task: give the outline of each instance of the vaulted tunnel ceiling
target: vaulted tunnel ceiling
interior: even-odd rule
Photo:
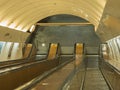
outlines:
[[[106,2],[106,0],[51,0],[53,1],[49,0],[0,0],[0,25],[3,26],[18,30],[26,32],[32,25],[36,23],[40,20],[44,18],[52,15],[61,14],[69,14],[81,17],[87,20],[97,27],[101,18]]]

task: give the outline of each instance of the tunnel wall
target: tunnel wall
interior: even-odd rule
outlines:
[[[23,50],[24,43],[20,43],[8,42],[0,42],[0,62],[3,61],[14,60],[23,58],[23,53],[22,48]]]
[[[107,41],[108,49],[109,60],[108,58],[109,63],[110,63],[115,66],[115,67],[120,68],[120,36],[117,37]]]
[[[29,44],[14,42],[0,42],[0,62],[7,61],[16,60],[20,60],[27,59],[25,60],[29,59],[33,59],[35,57],[36,51],[36,47],[35,49],[34,45],[27,43]]]
[[[20,31],[16,30],[5,27],[0,26],[0,41],[13,42],[17,42],[21,43],[25,42],[28,37],[30,34],[31,33],[27,33]]]
[[[108,56],[109,54],[108,59],[107,57],[109,63],[111,63],[111,64],[119,69],[120,67],[120,0],[108,0],[105,7],[100,23],[96,32],[99,37],[100,37],[101,41],[107,43],[108,47]]]
[[[113,0],[115,1],[111,0],[108,0],[105,7],[102,17],[102,18],[99,25],[97,30],[97,34],[101,39],[103,42],[104,42],[113,38],[120,35],[120,0]]]
[[[27,33],[20,31],[16,30],[5,27],[0,26],[0,62],[3,61],[14,60],[23,58],[23,48],[25,44],[27,38],[29,37],[30,33],[25,32]]]

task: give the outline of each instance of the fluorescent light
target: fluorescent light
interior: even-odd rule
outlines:
[[[16,25],[17,24],[12,23],[9,27],[9,28],[14,29]]]
[[[0,22],[0,25],[3,26],[7,27],[8,21],[3,21],[5,22]]]
[[[42,43],[42,47],[45,47],[45,43]]]

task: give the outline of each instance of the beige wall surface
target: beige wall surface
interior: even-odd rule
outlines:
[[[110,39],[120,35],[120,0],[108,0],[108,1],[105,8],[102,18],[100,22],[100,25],[98,27],[97,33],[101,39],[102,41],[106,41]]]
[[[14,42],[21,42],[21,43],[26,41],[26,40],[30,34],[28,33],[23,32],[11,29],[4,27],[0,26],[0,41]]]

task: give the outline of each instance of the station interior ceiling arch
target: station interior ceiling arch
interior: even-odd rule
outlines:
[[[119,17],[119,7],[120,1],[118,0],[113,1],[113,0],[72,0],[52,0],[51,2],[48,0],[0,0],[0,27],[2,34],[3,34],[0,38],[3,42],[3,38],[8,38],[4,41],[10,41],[25,42],[26,38],[31,34],[28,34],[27,32],[31,27],[31,26],[35,24],[40,20],[46,17],[58,14],[68,14],[73,15],[84,18],[86,20],[87,20],[95,26],[96,31],[97,35],[101,38],[102,41],[106,41],[120,34],[119,28],[120,24]],[[4,34],[8,33],[14,33],[14,30],[18,30],[18,32],[16,40],[12,40],[12,37],[11,39],[9,38],[13,36],[10,34],[9,37]],[[6,30],[2,31],[3,30],[3,26]],[[24,33],[20,33],[19,35],[19,31]],[[22,34],[25,33],[26,33],[26,35]],[[24,39],[19,39],[22,38]],[[113,31],[114,29],[114,33]],[[113,23],[110,23],[111,22]]]

